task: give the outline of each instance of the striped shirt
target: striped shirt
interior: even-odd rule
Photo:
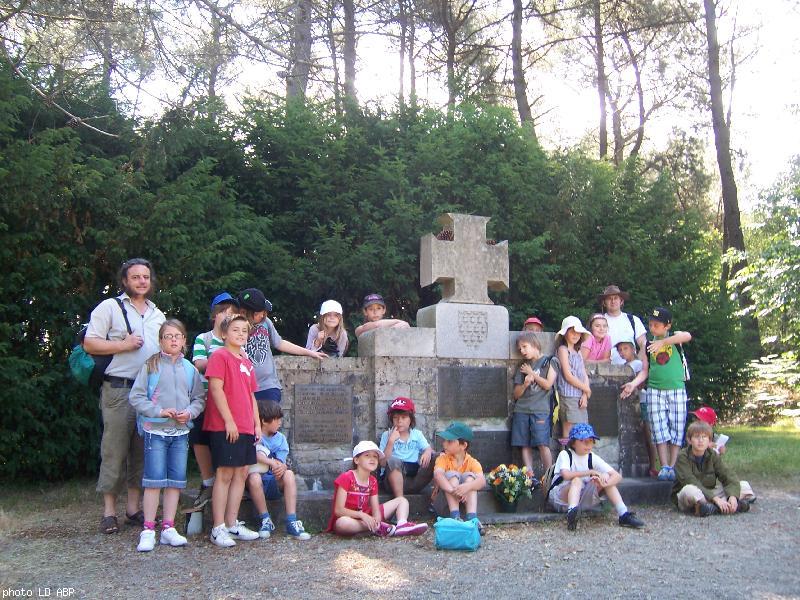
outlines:
[[[569,367],[573,376],[583,382],[586,372],[583,358],[579,353],[574,350],[567,348]],[[582,397],[583,391],[568,383],[566,379],[563,375],[563,370],[560,370],[557,382],[559,395],[566,397]]]
[[[212,331],[199,334],[195,339],[192,354],[192,362],[195,363],[199,360],[208,360],[213,352],[218,349],[224,347],[224,341],[213,335]],[[201,373],[202,383],[206,392],[208,388],[208,382],[204,375]],[[208,341],[208,350],[206,347],[206,341]]]

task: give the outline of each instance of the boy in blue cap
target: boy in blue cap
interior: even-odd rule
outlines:
[[[460,519],[460,504],[465,503],[467,520],[477,519],[477,492],[487,485],[481,464],[467,452],[469,445],[473,438],[473,432],[466,424],[457,421],[449,424],[445,430],[436,434],[443,439],[443,452],[436,459],[434,469],[434,480],[437,485],[445,494],[451,518]],[[478,521],[479,531],[484,532],[482,525]]]
[[[201,374],[204,388],[207,394],[208,382],[204,375],[209,358],[214,351],[224,346],[220,327],[225,318],[233,313],[239,306],[237,301],[229,292],[221,292],[212,299],[210,307],[210,322],[212,326],[211,330],[197,335],[194,342],[192,354],[192,362]],[[204,412],[192,421],[194,425],[189,434],[189,443],[193,450],[201,475],[202,481],[200,492],[194,502],[194,507],[199,508],[205,505],[211,498],[211,490],[215,480],[208,438],[208,432],[203,431]]]
[[[595,440],[600,440],[589,423],[576,423],[570,430],[568,448],[560,452],[553,469],[555,474],[548,493],[548,502],[558,511],[567,513],[567,530],[575,531],[581,509],[599,505],[603,496],[607,497],[614,505],[619,517],[619,526],[638,528],[644,527],[644,523],[628,510],[617,488],[623,477],[600,457],[592,452]]]

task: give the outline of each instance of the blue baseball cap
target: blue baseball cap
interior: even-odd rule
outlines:
[[[212,299],[210,309],[213,310],[215,306],[220,305],[218,304],[228,303],[238,307],[239,305],[238,301],[230,294],[227,292],[222,292]]]
[[[597,440],[601,439],[596,434],[592,426],[587,423],[578,423],[573,425],[569,433],[569,439],[574,440],[585,440],[591,438]]]

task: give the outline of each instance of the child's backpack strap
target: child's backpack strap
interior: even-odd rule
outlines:
[[[629,321],[632,331],[632,339],[635,350],[637,354],[639,350],[638,345],[635,326],[634,316],[629,313],[625,313]]]

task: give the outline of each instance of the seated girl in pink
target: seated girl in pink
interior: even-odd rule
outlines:
[[[611,358],[611,338],[608,332],[608,324],[604,314],[596,313],[589,319],[589,329],[592,335],[581,346],[580,351],[586,363],[591,363],[610,362]]]

